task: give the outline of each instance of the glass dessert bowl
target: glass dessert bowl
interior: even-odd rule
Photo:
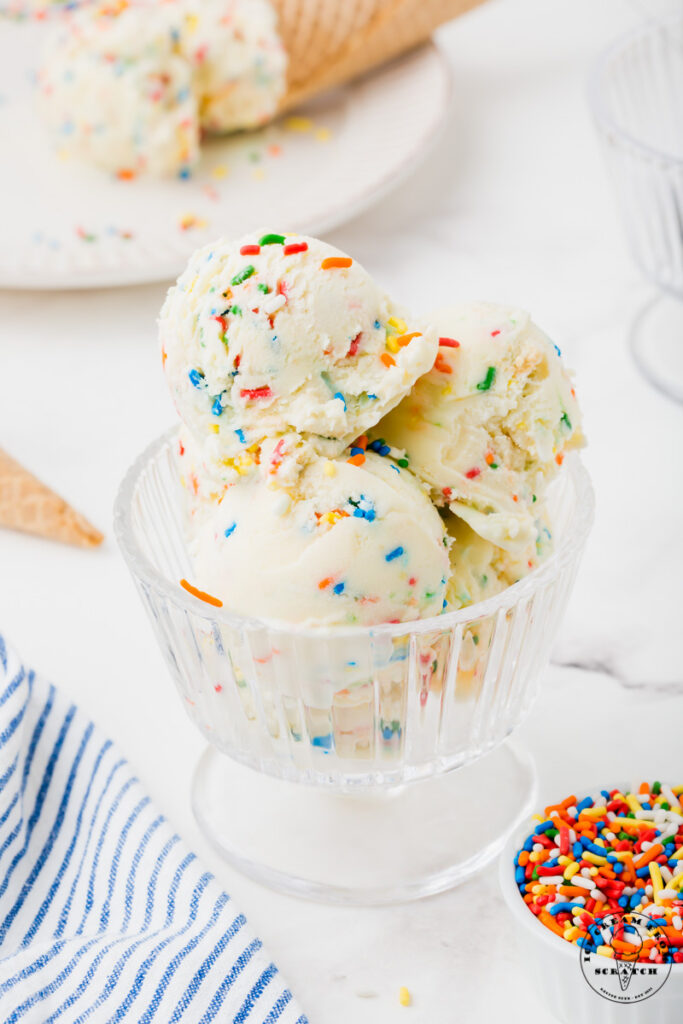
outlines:
[[[484,602],[427,619],[368,627],[306,627],[239,616],[198,599],[180,587],[180,578],[193,578],[184,529],[185,502],[175,463],[175,431],[170,431],[145,450],[123,480],[115,505],[115,532],[189,716],[211,744],[196,769],[193,790],[194,812],[205,834],[226,858],[250,875],[283,890],[340,902],[379,903],[430,895],[458,883],[493,858],[534,797],[535,775],[529,757],[504,741],[529,711],[560,619],[565,608],[594,512],[590,480],[577,455],[569,457],[548,495],[548,508],[556,542],[554,553],[524,579]]]

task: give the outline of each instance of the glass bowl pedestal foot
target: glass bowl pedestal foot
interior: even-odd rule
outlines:
[[[393,788],[368,787],[352,792],[279,780],[239,764],[210,746],[195,769],[192,791],[193,810],[201,830],[214,848],[231,864],[245,874],[274,889],[310,899],[349,905],[380,905],[422,898],[452,888],[483,868],[498,854],[512,828],[531,811],[536,795],[536,773],[531,755],[508,741],[466,767]]]
[[[664,294],[651,299],[635,318],[631,331],[630,344],[635,361],[643,375],[659,390],[679,403],[683,403],[683,300],[670,295]]]

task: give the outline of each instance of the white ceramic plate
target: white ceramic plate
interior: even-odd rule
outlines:
[[[199,167],[190,180],[138,180],[124,183],[100,171],[60,157],[52,147],[36,111],[34,81],[45,25],[0,20],[0,286],[19,288],[76,288],[127,284],[176,277],[194,248],[222,234],[237,236],[254,228],[320,233],[357,214],[395,184],[426,155],[448,108],[449,76],[447,64],[435,45],[424,46],[364,79],[317,100],[292,118],[285,118],[261,131],[207,142]]]

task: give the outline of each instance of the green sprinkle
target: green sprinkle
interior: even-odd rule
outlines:
[[[264,283],[259,283],[257,286],[257,290],[258,290],[265,294],[268,294],[270,290],[268,286]]]
[[[494,462],[490,464],[490,468],[492,469],[496,469],[498,468],[498,464]]]
[[[475,646],[479,644],[479,637],[477,634],[473,634],[472,637],[473,642]]]
[[[537,501],[537,497],[534,493],[532,496],[532,503],[534,503]]]
[[[538,874],[537,867],[536,869],[535,865],[531,876],[534,881],[537,881],[539,877]]]
[[[564,423],[568,430],[572,430],[572,425],[570,420],[566,412],[564,412],[560,418],[560,422]]]
[[[234,315],[241,316],[243,315],[243,311],[241,307],[237,305],[233,305],[230,310],[230,312]]]
[[[483,588],[487,585],[488,581],[488,576],[484,573],[481,578]]]
[[[557,829],[548,829],[545,834],[547,836],[552,839],[559,834],[559,830]]]
[[[659,795],[661,792],[661,784],[659,781],[655,781],[652,788],[652,792],[656,795]]]
[[[263,236],[259,239],[259,245],[262,246],[277,244],[283,245],[285,242],[285,236],[277,234],[270,233]]]
[[[426,591],[425,594],[425,599],[428,600],[434,597],[435,596],[435,592],[430,591]]]
[[[496,368],[493,366],[489,366],[485,378],[476,385],[476,389],[480,391],[486,391],[490,389],[494,382],[496,374]]]
[[[670,804],[666,801],[662,801],[659,806],[663,809],[667,811],[671,809]]]
[[[406,458],[402,458],[397,460],[397,463],[399,467],[403,468],[407,468],[409,465],[409,460]]]
[[[253,265],[249,265],[233,277],[230,284],[233,286],[239,285],[249,278],[255,273],[255,269]]]

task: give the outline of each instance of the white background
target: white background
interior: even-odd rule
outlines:
[[[625,0],[494,0],[446,29],[440,37],[453,69],[454,97],[451,117],[429,162],[370,212],[329,237],[359,260],[401,301],[419,311],[458,298],[485,298],[523,304],[557,341],[576,374],[590,445],[585,457],[597,490],[596,524],[541,697],[519,735],[537,757],[543,798],[559,798],[583,786],[648,775],[680,781],[680,736],[683,723],[683,547],[681,537],[683,410],[657,394],[638,376],[626,347],[632,317],[652,293],[631,263],[590,119],[585,80],[600,48],[639,19],[638,6]],[[0,443],[80,508],[108,534],[101,551],[80,552],[14,534],[0,533],[0,627],[26,660],[63,687],[119,744],[137,768],[156,801],[217,874],[265,941],[314,1024],[381,1024],[404,1021],[437,1024],[494,1019],[539,1024],[554,1020],[540,1005],[516,950],[513,925],[499,899],[494,870],[449,894],[416,904],[381,910],[337,909],[295,901],[261,889],[216,860],[198,833],[189,808],[190,777],[203,743],[182,710],[110,531],[111,508],[118,481],[139,450],[173,420],[156,348],[155,319],[167,285],[92,292],[0,294]],[[400,985],[410,988],[415,1002],[408,1011],[397,1003]]]

